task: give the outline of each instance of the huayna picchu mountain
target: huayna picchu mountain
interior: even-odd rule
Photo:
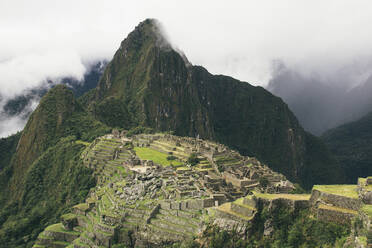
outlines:
[[[256,157],[270,165],[270,167],[283,173],[291,179],[307,187],[317,183],[340,181],[342,176],[326,148],[319,139],[305,132],[285,103],[261,87],[255,87],[247,83],[222,75],[211,75],[204,67],[191,65],[183,54],[172,48],[162,34],[157,20],[148,19],[138,25],[132,33],[121,43],[120,47],[107,67],[96,88],[83,97],[83,101],[99,120],[112,127],[128,128],[142,125],[161,131],[173,131],[178,135],[204,138],[217,141],[239,150],[242,154]]]

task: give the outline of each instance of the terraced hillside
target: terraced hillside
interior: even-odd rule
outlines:
[[[48,227],[40,234],[34,247],[111,247],[115,244],[123,244],[129,247],[155,247],[193,239],[199,236],[211,225],[216,225],[225,230],[233,230],[244,235],[257,222],[264,211],[273,212],[282,205],[289,212],[311,211],[308,218],[350,226],[358,219],[362,220],[360,227],[354,230],[348,242],[367,242],[368,232],[370,234],[372,178],[359,179],[358,185],[315,185],[311,194],[292,194],[294,187],[283,175],[274,172],[254,158],[245,157],[221,144],[193,138],[180,137],[167,134],[139,135],[129,138],[125,136],[125,132],[114,131],[112,134],[101,137],[90,143],[81,155],[85,165],[93,170],[98,183],[96,187],[91,189],[86,201],[73,207],[70,212],[61,217],[61,222]],[[265,226],[264,234],[270,235],[273,230]]]
[[[61,222],[48,227],[40,234],[34,247],[110,247],[114,244],[123,243],[129,246],[144,246],[148,243],[160,245],[192,238],[200,233],[211,215],[209,209],[227,202],[234,201],[245,195],[252,189],[259,191],[279,192],[288,188],[278,186],[282,181],[289,185],[284,176],[273,172],[254,158],[244,157],[222,145],[197,139],[179,137],[165,134],[147,135],[139,135],[129,138],[117,133],[99,138],[90,144],[86,143],[87,147],[82,156],[85,165],[94,170],[94,174],[97,179],[97,186],[91,190],[86,201],[73,207],[70,212],[61,217]],[[236,181],[251,181],[251,184],[243,184],[239,186],[228,182],[232,177]],[[268,183],[264,186],[259,183],[259,178],[266,178]],[[226,175],[231,176],[227,180]],[[194,162],[190,162],[191,157]]]

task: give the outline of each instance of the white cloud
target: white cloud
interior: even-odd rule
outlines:
[[[266,85],[271,77],[273,60],[279,59],[288,67],[307,75],[316,75],[331,83],[337,83],[340,72],[347,68],[352,68],[346,76],[350,84],[357,84],[371,74],[370,59],[372,55],[372,33],[369,26],[372,21],[372,2],[368,0],[279,0],[237,0],[228,2],[219,0],[158,1],[86,0],[66,0],[62,1],[44,0],[1,0],[0,5],[0,92],[4,97],[18,94],[24,90],[40,84],[47,78],[54,78],[66,75],[81,77],[84,72],[83,63],[97,59],[110,59],[122,41],[138,23],[146,18],[156,18],[162,22],[173,44],[183,50],[191,63],[203,65],[211,72],[217,74],[226,74],[257,85]]]
[[[372,34],[369,30],[369,26],[372,21],[372,3],[367,0],[350,1],[346,0],[316,0],[312,1],[300,0],[280,0],[247,1],[237,0],[232,2],[220,1],[130,1],[110,0],[102,2],[97,0],[63,1],[33,0],[3,0],[0,4],[0,36],[5,38],[0,39],[0,61],[15,58],[19,61],[31,54],[46,54],[46,59],[50,60],[51,53],[58,57],[62,48],[68,54],[75,54],[84,60],[99,58],[111,58],[120,43],[139,21],[149,17],[157,18],[163,23],[171,39],[186,55],[193,64],[201,64],[214,73],[225,73],[256,84],[265,85],[270,77],[272,59],[281,59],[287,66],[300,67],[303,71],[329,74],[338,73],[339,69],[362,56],[371,56],[372,46]],[[52,68],[43,68],[46,64],[39,60],[30,69],[34,70],[38,62],[43,73],[34,73],[42,77],[48,73],[56,73]],[[68,63],[75,63],[76,56],[66,57],[66,72],[77,73]],[[0,79],[0,85],[9,84],[6,80]],[[26,79],[20,72],[19,77]]]
[[[85,71],[85,68],[82,63],[80,58],[77,54],[70,50],[65,51],[61,50],[57,51],[49,51],[45,52],[24,54],[4,61],[0,64],[1,85],[0,90],[0,94],[8,98],[14,97],[22,91],[38,87],[47,79],[56,79],[65,76],[70,76],[78,79],[82,78]]]
[[[22,130],[26,123],[30,112],[31,112],[36,109],[40,99],[38,97],[34,97],[30,102],[22,111],[19,115],[12,116],[8,116],[5,112],[0,112],[0,137],[7,137],[21,130]]]

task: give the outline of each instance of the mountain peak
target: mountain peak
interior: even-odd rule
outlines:
[[[108,65],[97,86],[95,99],[101,99],[109,95],[119,97],[123,96],[129,89],[133,92],[145,87],[155,75],[159,76],[162,74],[161,70],[172,67],[176,65],[182,67],[184,71],[191,65],[183,53],[173,47],[166,37],[165,33],[160,22],[155,19],[147,19],[137,25],[133,31],[123,40],[119,48],[115,54],[112,60]],[[119,78],[115,76],[121,75]]]
[[[120,49],[126,49],[134,47],[134,48],[138,48],[147,43],[151,44],[163,49],[172,49],[172,47],[167,39],[163,28],[161,24],[158,20],[154,19],[146,19],[138,24],[135,28],[121,44]]]

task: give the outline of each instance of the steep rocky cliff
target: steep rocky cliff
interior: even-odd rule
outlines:
[[[219,141],[236,149],[246,155],[255,156],[269,164],[272,168],[283,173],[292,180],[303,183],[306,188],[315,183],[330,182],[337,182],[341,177],[338,172],[337,167],[324,146],[318,139],[305,132],[285,103],[279,98],[274,96],[263,88],[254,86],[223,75],[211,75],[204,67],[191,65],[183,54],[172,47],[164,37],[156,20],[148,19],[138,25],[134,31],[121,43],[120,47],[107,67],[96,89],[88,93],[83,99],[90,109],[98,119],[110,126],[128,128],[140,125],[147,126],[164,131],[173,131],[178,135],[190,136]]]
[[[94,184],[94,180],[91,176],[91,171],[80,164],[79,155],[85,146],[82,140],[87,141],[94,139],[97,135],[101,135],[111,130],[103,124],[97,121],[83,109],[75,99],[71,90],[62,85],[58,85],[49,91],[42,99],[38,107],[33,113],[21,134],[1,140],[1,144],[10,149],[1,154],[2,164],[0,174],[0,204],[2,208],[0,212],[0,247],[25,247],[34,240],[42,228],[51,223],[68,207],[84,199],[89,190]]]
[[[321,137],[328,146],[340,164],[342,169],[347,176],[347,183],[352,182],[363,176],[372,174],[372,165],[371,167],[372,159],[372,113],[369,114],[354,122],[349,123],[328,131]]]

